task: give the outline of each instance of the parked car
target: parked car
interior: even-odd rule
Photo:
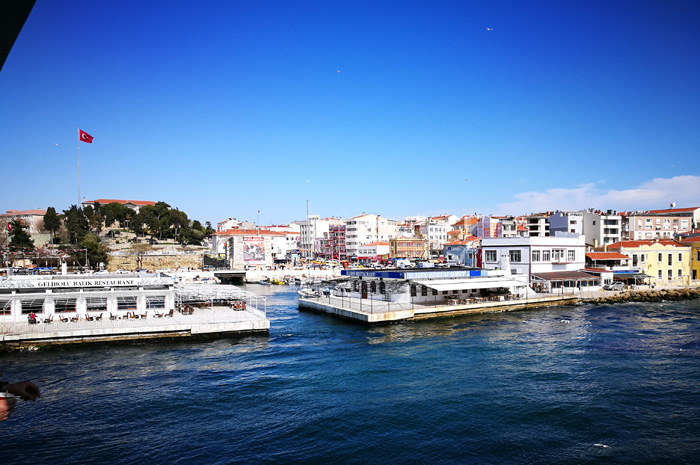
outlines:
[[[610,291],[619,291],[624,289],[625,287],[623,283],[621,282],[613,282],[615,283],[611,283],[604,286],[603,289]]]

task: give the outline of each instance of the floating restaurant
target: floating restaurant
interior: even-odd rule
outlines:
[[[312,310],[369,323],[396,321],[460,313],[477,313],[507,310],[532,306],[540,306],[574,302],[578,299],[573,295],[543,295],[535,293],[526,283],[512,278],[507,271],[466,268],[428,268],[422,269],[388,270],[342,270],[342,277],[333,288],[318,289],[302,292],[299,304],[300,309]]]
[[[6,349],[25,346],[77,342],[193,336],[216,336],[255,332],[269,332],[269,321],[266,316],[266,299],[233,286],[207,285],[177,286],[171,277],[161,274],[141,273],[117,275],[80,275],[8,276],[0,280],[0,323],[2,330],[0,344]]]

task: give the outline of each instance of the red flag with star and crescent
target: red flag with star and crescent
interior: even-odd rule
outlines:
[[[93,136],[90,135],[84,131],[79,129],[79,140],[83,142],[90,143],[92,143],[93,139]]]

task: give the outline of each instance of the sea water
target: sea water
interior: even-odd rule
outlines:
[[[16,353],[0,358],[4,379],[31,379],[42,387],[42,398],[36,402],[20,402],[10,420],[0,423],[3,462],[9,463],[98,464],[166,463],[171,464],[452,464],[475,463],[511,464],[534,463],[700,463],[700,301],[599,306],[580,305],[491,314],[440,318],[370,327],[324,315],[298,311],[296,292],[288,287],[248,285],[248,290],[266,295],[270,334],[212,341],[91,346]]]

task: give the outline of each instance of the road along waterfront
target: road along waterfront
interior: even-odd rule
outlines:
[[[4,456],[13,462],[129,464],[144,460],[194,464],[270,463],[312,464],[421,463],[457,464],[468,463],[696,463],[700,448],[700,301],[598,305],[582,304],[503,313],[458,316],[369,327],[323,315],[298,311],[297,295],[291,287],[250,285],[245,288],[267,298],[270,335],[192,343],[113,345],[14,353],[0,357],[4,379],[34,379],[43,389],[43,397],[35,403],[19,403],[11,419],[1,424]]]

